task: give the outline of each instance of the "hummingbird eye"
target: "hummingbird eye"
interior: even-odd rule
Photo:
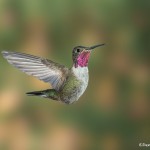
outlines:
[[[78,52],[79,54],[80,50],[79,47],[77,50],[76,48],[76,52]]]

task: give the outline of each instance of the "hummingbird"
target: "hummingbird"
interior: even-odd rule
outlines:
[[[65,66],[47,59],[40,57],[18,52],[2,51],[2,54],[5,59],[12,65],[17,68],[29,75],[31,75],[43,81],[51,84],[52,88],[41,91],[35,91],[26,93],[27,95],[32,96],[39,96],[44,98],[48,98],[53,100],[60,101],[66,104],[71,104],[77,101],[80,97],[85,91],[87,87],[89,79],[88,66],[90,55],[93,49],[105,45],[103,44],[98,44],[100,45],[90,46],[92,47],[78,46],[74,47],[72,51],[72,56],[73,64],[71,68],[70,69],[66,67]]]

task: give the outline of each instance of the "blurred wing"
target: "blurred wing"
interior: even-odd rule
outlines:
[[[66,76],[68,72],[68,68],[67,68],[64,66],[47,59],[42,58],[35,56],[27,54],[15,52],[11,52],[3,51],[2,53],[4,57],[5,58],[6,58],[8,62],[22,71],[28,74],[38,78],[39,79],[45,82],[47,82],[51,84],[54,89],[59,90],[59,89],[63,83],[66,79]]]

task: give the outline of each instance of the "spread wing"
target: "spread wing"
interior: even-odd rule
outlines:
[[[51,84],[54,89],[59,90],[59,89],[66,79],[66,76],[68,72],[68,68],[67,68],[64,66],[47,59],[46,59],[31,55],[22,53],[14,52],[3,51],[2,53],[4,58],[6,58],[8,62],[17,68],[26,73],[29,75],[31,75],[38,78],[39,79],[45,82],[47,82]]]

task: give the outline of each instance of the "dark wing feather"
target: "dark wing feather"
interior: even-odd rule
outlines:
[[[59,89],[66,79],[66,76],[68,72],[68,68],[67,68],[64,66],[47,59],[45,59],[35,56],[27,54],[15,52],[11,52],[3,51],[2,53],[4,57],[5,58],[6,58],[8,62],[22,71],[28,74],[38,78],[39,79],[45,82],[47,82],[51,84],[54,89],[59,90]]]

